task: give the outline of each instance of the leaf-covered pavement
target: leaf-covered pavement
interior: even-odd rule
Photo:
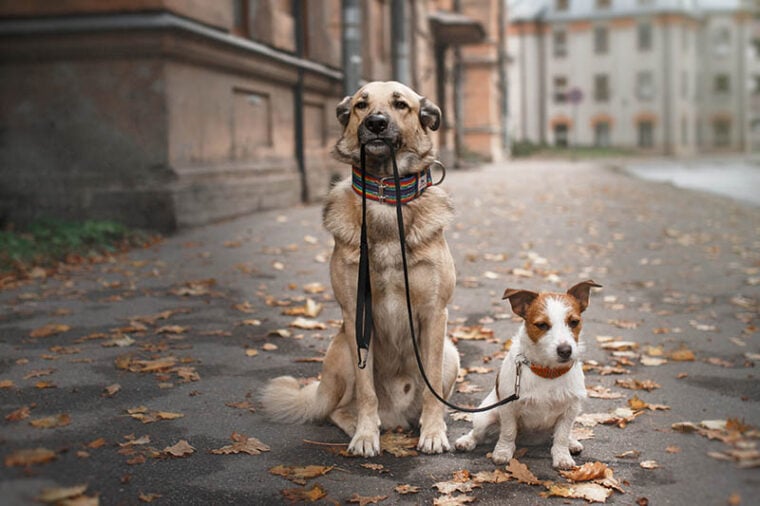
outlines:
[[[341,318],[328,286],[329,236],[321,229],[319,205],[269,212],[185,232],[145,251],[135,251],[105,264],[83,265],[2,289],[0,314],[0,495],[6,504],[33,504],[35,500],[64,504],[276,504],[297,500],[347,504],[497,504],[605,500],[610,504],[691,504],[696,496],[706,504],[750,504],[760,489],[757,479],[760,386],[755,366],[760,356],[757,327],[760,298],[760,211],[722,198],[640,181],[594,164],[554,162],[518,162],[449,174],[446,184],[456,202],[458,216],[448,235],[459,275],[448,331],[458,343],[464,368],[454,401],[475,405],[489,388],[517,324],[500,296],[506,286],[560,291],[580,279],[593,278],[605,287],[594,293],[584,323],[588,400],[576,430],[585,447],[577,470],[563,475],[552,469],[548,446],[518,445],[517,461],[497,468],[487,458],[491,442],[469,454],[416,455],[413,435],[385,434],[383,456],[373,459],[345,457],[347,438],[332,425],[272,425],[259,413],[257,391],[269,377],[288,373],[307,381],[319,374],[321,358]],[[466,415],[449,413],[449,436],[452,440],[469,429]]]

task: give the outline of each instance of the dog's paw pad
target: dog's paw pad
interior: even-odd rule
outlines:
[[[450,450],[450,444],[444,431],[440,433],[424,434],[420,436],[417,449],[428,454],[438,454]]]
[[[379,455],[380,451],[379,434],[375,433],[376,434],[369,434],[355,435],[348,447],[348,451],[353,455],[367,457],[373,457]]]
[[[477,444],[474,438],[468,434],[457,439],[455,443],[455,448],[460,451],[471,451],[475,448]]]

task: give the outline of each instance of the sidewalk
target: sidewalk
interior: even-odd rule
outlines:
[[[282,490],[303,487],[325,504],[382,500],[378,504],[428,504],[443,495],[432,485],[452,479],[454,471],[493,471],[490,442],[468,454],[396,457],[387,453],[373,460],[339,456],[349,439],[332,425],[273,425],[259,413],[258,391],[267,379],[284,373],[307,379],[320,373],[320,359],[341,317],[329,287],[330,238],[322,228],[319,205],[255,215],[182,233],[151,249],[133,252],[112,264],[98,265],[0,293],[0,456],[0,496],[7,505],[32,504],[44,487],[88,485],[85,495],[99,495],[101,504],[286,504]],[[758,461],[756,431],[744,425],[760,426],[760,383],[755,365],[760,357],[760,210],[719,197],[639,180],[596,164],[553,161],[516,162],[449,174],[444,185],[453,195],[459,216],[447,234],[459,274],[449,328],[459,339],[463,367],[499,368],[496,355],[518,326],[501,297],[505,287],[560,290],[589,277],[605,286],[594,294],[584,320],[588,387],[596,389],[584,412],[608,415],[584,418],[585,449],[577,463],[601,461],[613,470],[625,493],[613,492],[606,503],[631,505],[646,497],[651,505],[726,504],[729,499],[750,505],[760,491],[756,468],[739,468]],[[452,497],[473,496],[479,504],[541,504],[585,501],[541,497],[547,486],[510,482],[479,484],[467,479]],[[493,383],[495,372],[474,370],[464,378],[453,401],[476,405]],[[552,468],[548,446],[538,446],[518,458],[542,481],[567,482]],[[271,449],[256,455],[209,453],[232,444],[233,432],[257,439]],[[296,484],[268,471],[276,466],[324,466],[324,475]],[[298,316],[282,313],[305,305],[307,298],[324,307],[318,315],[291,327]],[[650,391],[624,388],[616,380],[651,380],[661,386]],[[466,420],[448,417],[450,442],[469,429]],[[393,488],[407,483],[420,491],[403,496]],[[254,452],[255,442],[238,437],[238,446]],[[672,424],[729,419],[696,427]],[[36,448],[50,450],[32,455],[17,452]],[[185,439],[195,451],[175,445]]]

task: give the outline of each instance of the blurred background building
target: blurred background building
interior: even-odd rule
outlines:
[[[444,114],[443,127],[434,135],[441,159],[450,167],[505,158],[514,142],[634,148],[646,153],[690,155],[709,150],[760,150],[760,26],[750,2],[741,0],[0,0],[0,225],[21,225],[42,217],[114,219],[130,225],[167,231],[322,198],[335,178],[346,176],[348,169],[331,160],[330,149],[340,133],[334,105],[365,81],[397,79],[439,104]]]
[[[440,104],[446,118],[437,138],[443,160],[453,165],[466,157],[484,160],[501,159],[505,145],[505,3],[499,0],[212,0],[0,0],[0,110],[0,222],[22,224],[41,217],[117,219],[128,224],[167,231],[323,197],[332,179],[347,175],[347,169],[330,159],[329,151],[340,133],[334,110],[340,99],[365,81],[398,79]],[[344,75],[344,65],[358,69]]]
[[[609,146],[635,148],[648,152],[679,155],[690,155],[707,151],[746,151],[760,149],[760,23],[755,15],[756,3],[739,0],[512,0],[510,4],[509,52],[514,61],[509,67],[511,116],[510,127],[516,140],[559,145]]]

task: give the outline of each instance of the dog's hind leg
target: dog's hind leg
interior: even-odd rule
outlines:
[[[473,414],[473,427],[471,431],[457,439],[455,443],[456,449],[462,451],[471,451],[480,443],[484,440],[490,429],[499,421],[497,408],[489,411]],[[485,399],[481,402],[480,406],[485,406],[493,403],[497,401],[496,391],[494,388]]]

